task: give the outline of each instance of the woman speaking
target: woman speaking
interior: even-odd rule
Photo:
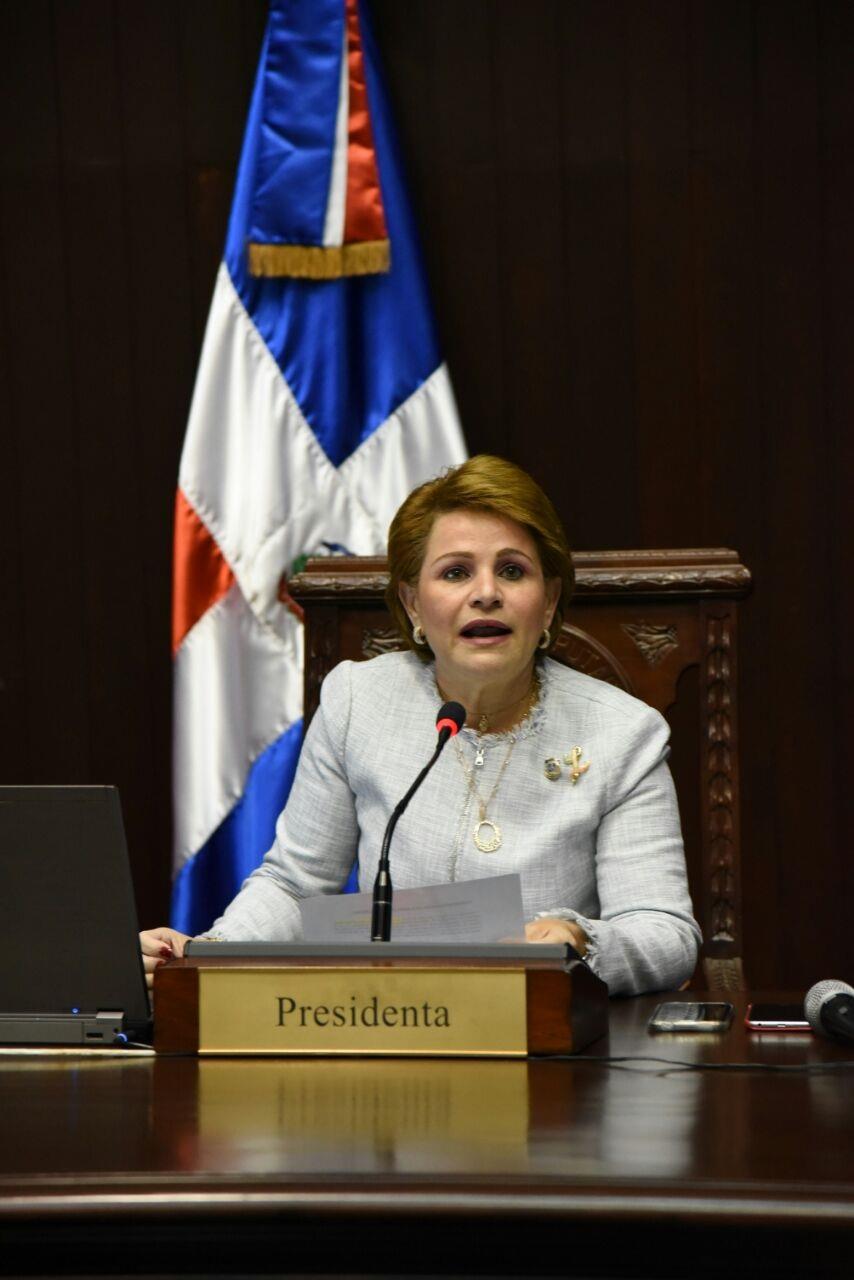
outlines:
[[[401,506],[390,527],[388,605],[409,649],[361,663],[342,662],[324,680],[319,708],[307,731],[296,776],[271,849],[208,934],[231,940],[293,940],[302,936],[298,899],[341,891],[357,856],[361,890],[372,889],[388,816],[435,745],[435,711],[450,699],[466,708],[468,718],[412,800],[394,836],[394,881],[397,889],[518,872],[530,942],[570,942],[616,995],[677,987],[693,973],[700,936],[688,893],[676,798],[668,767],[668,728],[660,715],[632,696],[549,659],[573,588],[572,561],[564,532],[551,502],[529,475],[503,459],[481,455],[414,490]],[[172,930],[157,929],[141,934],[146,971],[181,951],[185,937]]]

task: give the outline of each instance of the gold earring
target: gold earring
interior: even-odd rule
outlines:
[[[412,638],[415,644],[419,646],[423,646],[427,644],[426,636],[420,624],[417,624],[413,627]]]
[[[537,647],[541,650],[546,650],[549,646],[551,642],[551,634],[549,628],[545,628]]]

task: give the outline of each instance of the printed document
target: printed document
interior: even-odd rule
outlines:
[[[433,886],[393,890],[391,940],[397,942],[416,942],[482,944],[524,942],[525,936],[520,877],[517,873]],[[299,902],[305,942],[362,942],[370,940],[372,893],[325,895]]]

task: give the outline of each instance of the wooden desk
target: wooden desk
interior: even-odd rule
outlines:
[[[854,1072],[791,1074],[630,1070],[589,1061],[295,1061],[132,1058],[113,1059],[0,1058],[0,1272],[147,1274],[216,1273],[692,1276],[766,1274],[849,1275],[854,1217]],[[826,1063],[854,1058],[854,1051],[806,1036],[750,1036],[741,1026],[742,999],[731,1031],[722,1036],[647,1036],[646,1020],[660,996],[613,1002],[610,1037],[590,1049],[590,1055],[655,1054],[697,1062]]]

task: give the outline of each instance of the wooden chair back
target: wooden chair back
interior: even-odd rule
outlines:
[[[734,551],[723,549],[575,552],[577,587],[554,656],[571,667],[618,686],[658,709],[670,722],[672,733],[671,765],[679,799],[691,892],[704,937],[700,983],[721,990],[743,989],[737,697],[737,603],[750,589],[750,574]],[[364,660],[404,646],[382,601],[387,583],[387,563],[381,558],[334,557],[309,560],[300,574],[282,582],[281,595],[286,604],[305,617],[305,724],[317,708],[322,678],[342,659]]]

